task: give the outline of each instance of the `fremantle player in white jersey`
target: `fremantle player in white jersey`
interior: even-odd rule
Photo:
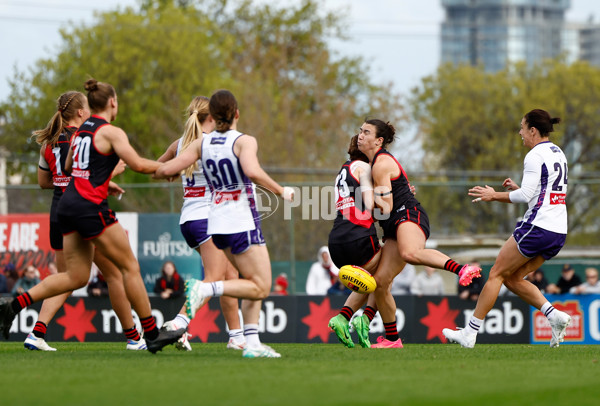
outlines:
[[[209,104],[209,111],[216,123],[215,131],[194,142],[176,158],[162,165],[156,172],[155,177],[162,178],[172,176],[201,158],[204,172],[213,193],[208,220],[208,231],[217,247],[222,249],[244,278],[207,283],[192,279],[186,282],[186,307],[188,316],[192,318],[207,298],[225,296],[247,299],[242,305],[246,346],[243,351],[243,357],[280,357],[279,353],[261,343],[258,334],[258,324],[262,299],[268,297],[271,287],[271,269],[269,256],[262,234],[255,204],[255,183],[272,191],[290,202],[293,198],[293,188],[280,186],[261,168],[257,156],[257,143],[255,137],[236,131],[239,113],[234,95],[226,90],[219,90],[212,95]]]
[[[465,328],[460,330],[443,329],[443,333],[451,342],[455,342],[466,348],[474,347],[477,334],[487,313],[491,310],[497,298],[502,284],[532,306],[540,310],[547,318],[552,329],[551,347],[558,347],[572,318],[566,313],[555,309],[546,299],[537,287],[524,278],[527,274],[540,268],[544,261],[556,256],[565,243],[567,232],[567,215],[566,204],[568,168],[566,158],[562,150],[549,140],[549,133],[553,131],[553,125],[560,122],[560,118],[552,118],[545,110],[535,109],[526,114],[521,121],[521,128],[519,132],[525,146],[530,149],[524,160],[524,170],[521,188],[510,177],[503,182],[506,192],[497,192],[490,186],[477,186],[469,190],[469,195],[476,198],[472,202],[495,201],[510,203],[528,203],[528,209],[523,218],[517,225],[511,237],[505,242],[490,272],[489,278],[480,295],[474,312]]]
[[[189,247],[195,250],[200,254],[204,268],[204,282],[212,282],[227,279],[239,279],[238,272],[228,260],[223,252],[216,247],[207,231],[208,216],[212,195],[201,165],[196,161],[181,173],[181,180],[184,193],[180,219],[180,229]],[[157,161],[165,162],[181,154],[194,140],[202,138],[203,132],[212,132],[216,124],[210,115],[208,106],[209,98],[204,96],[197,96],[191,102],[186,111],[188,117],[182,137],[172,143],[167,150]],[[239,317],[238,299],[224,296],[220,300],[220,304],[228,329],[230,338],[227,345],[228,349],[243,350],[245,343]],[[190,320],[186,314],[185,304],[173,320],[164,323],[163,328],[175,330],[188,327]],[[189,336],[186,332],[176,344],[176,348],[188,351],[192,349],[188,340]]]

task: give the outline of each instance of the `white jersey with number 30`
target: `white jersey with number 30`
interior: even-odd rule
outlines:
[[[509,197],[512,203],[528,203],[528,209],[524,216],[523,221],[552,232],[566,234],[568,229],[566,204],[568,169],[567,160],[562,150],[553,143],[548,141],[537,144],[524,158],[524,172],[521,187],[510,193]]]
[[[208,234],[233,234],[256,229],[258,218],[255,202],[255,186],[243,172],[238,158],[233,151],[234,142],[243,134],[235,130],[230,130],[224,133],[214,131],[203,138],[201,158],[204,174],[211,188],[213,196],[208,219]]]

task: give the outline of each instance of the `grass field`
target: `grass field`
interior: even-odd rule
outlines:
[[[540,345],[478,345],[469,351],[456,345],[408,344],[402,349],[348,349],[340,345],[324,344],[279,344],[273,345],[282,355],[282,359],[243,359],[240,352],[225,349],[225,344],[193,344],[193,352],[180,352],[171,346],[155,355],[145,352],[129,352],[124,350],[124,343],[50,343],[59,349],[55,353],[26,351],[20,342],[0,342],[0,405],[191,405],[447,405],[600,405],[600,346],[562,346],[556,350]]]

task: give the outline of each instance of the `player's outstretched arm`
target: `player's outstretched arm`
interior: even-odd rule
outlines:
[[[274,193],[281,196],[286,200],[293,200],[293,188],[287,187],[284,188],[271,178],[261,167],[257,156],[258,146],[255,138],[248,135],[241,135],[236,141],[234,145],[234,152],[238,155],[243,172],[256,184],[264,187],[270,190]]]
[[[167,149],[164,154],[157,159],[157,161],[163,163],[175,158],[179,141],[180,140],[175,140]]]
[[[161,164],[159,162],[140,157],[138,154],[130,144],[126,133],[121,129],[111,125],[100,130],[102,135],[111,145],[116,154],[126,163],[129,168],[136,172],[149,174],[155,172]]]
[[[202,139],[196,139],[182,152],[176,157],[160,164],[154,175],[154,179],[162,179],[171,177],[179,174],[183,170],[187,168],[200,158],[201,154]]]

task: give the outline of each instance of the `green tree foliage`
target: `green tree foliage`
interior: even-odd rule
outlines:
[[[268,165],[335,168],[343,157],[348,138],[359,125],[363,116],[374,113],[400,122],[398,97],[386,87],[370,85],[366,68],[360,58],[335,58],[326,41],[343,31],[343,20],[333,14],[323,14],[313,0],[305,0],[295,7],[285,8],[254,4],[251,0],[232,2],[224,0],[190,1],[145,0],[138,11],[131,8],[97,15],[97,22],[90,26],[73,26],[61,30],[63,40],[53,58],[40,60],[26,72],[18,72],[11,81],[11,95],[1,108],[7,121],[0,144],[9,145],[15,153],[34,153],[38,148],[28,137],[31,131],[44,125],[56,108],[55,101],[59,94],[70,89],[82,89],[83,82],[90,77],[113,84],[119,96],[120,112],[115,124],[126,130],[134,147],[144,156],[156,157],[182,132],[183,112],[192,96],[210,93],[219,88],[229,88],[237,96],[241,112],[240,129],[259,137],[263,162]],[[147,181],[147,177],[128,174],[126,180]]]
[[[556,128],[550,139],[561,146],[569,158],[570,170],[568,203],[571,234],[570,241],[580,243],[598,243],[582,237],[598,227],[598,211],[596,201],[598,186],[588,178],[598,179],[598,160],[600,156],[600,70],[584,62],[568,65],[560,61],[549,61],[532,67],[519,63],[497,73],[486,73],[479,67],[449,65],[440,67],[435,75],[425,78],[420,86],[414,90],[411,102],[425,152],[425,164],[427,168],[440,174],[443,180],[466,180],[475,184],[489,184],[499,189],[502,181],[508,176],[520,183],[524,156],[528,153],[518,134],[520,121],[524,114],[534,108],[541,108],[564,120]],[[510,232],[517,217],[527,209],[523,204],[516,207],[499,203],[472,206],[466,194],[468,187],[452,187],[450,181],[448,187],[431,190],[424,196],[420,195],[425,207],[431,207],[434,227],[438,225],[456,232]],[[448,216],[447,213],[463,213],[459,216]]]
[[[56,110],[56,99],[63,92],[73,89],[83,91],[83,83],[90,77],[113,84],[118,94],[119,114],[114,124],[125,130],[133,146],[143,157],[156,158],[182,133],[184,121],[183,112],[194,95],[209,95],[221,88],[230,89],[237,97],[241,114],[239,129],[258,138],[260,160],[266,167],[323,169],[327,177],[310,179],[334,181],[331,172],[337,170],[345,159],[348,141],[368,114],[383,117],[401,127],[404,118],[399,97],[391,92],[391,87],[371,84],[367,66],[361,58],[347,58],[334,54],[328,43],[330,39],[343,37],[345,26],[343,13],[323,11],[316,0],[304,0],[293,6],[286,7],[247,0],[230,1],[224,0],[144,0],[137,9],[129,8],[98,14],[93,25],[74,24],[61,30],[62,41],[52,58],[40,60],[25,72],[17,72],[11,81],[11,95],[0,107],[0,111],[6,122],[0,134],[0,144],[8,147],[11,154],[9,174],[22,173],[24,183],[35,183],[39,146],[29,137],[33,130],[43,127]],[[110,202],[115,210],[142,211],[168,211],[179,198],[161,189],[129,188],[125,200]],[[331,222],[321,222],[317,229],[297,230],[299,240],[313,242],[306,245],[312,259],[318,247],[326,240]],[[151,182],[150,177],[127,171],[116,180],[123,185]],[[275,177],[281,181],[302,181],[299,175],[279,175]],[[284,224],[272,228],[288,230]]]

